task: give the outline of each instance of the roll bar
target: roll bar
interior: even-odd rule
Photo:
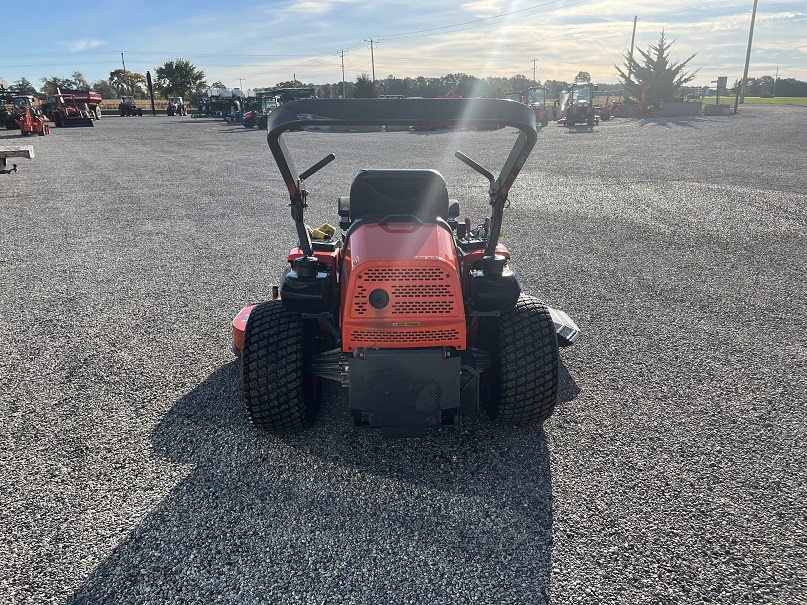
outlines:
[[[498,177],[490,183],[490,202],[493,207],[491,233],[498,233],[501,227],[502,213],[510,189],[535,144],[537,136],[535,114],[527,105],[507,100],[493,99],[304,99],[279,106],[269,115],[267,141],[290,195],[292,212],[305,254],[311,255],[310,241],[303,223],[306,194],[282,136],[285,132],[311,125],[324,126],[425,126],[437,123],[453,127],[495,128],[509,126],[518,129],[519,133]],[[491,237],[486,248],[486,255],[494,255],[497,237]]]

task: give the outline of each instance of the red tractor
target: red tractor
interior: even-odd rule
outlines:
[[[14,96],[12,100],[13,109],[11,114],[23,137],[32,134],[37,134],[43,136],[50,133],[50,128],[46,123],[46,119],[42,112],[36,107],[34,97],[27,95]]]
[[[121,96],[118,108],[119,116],[142,116],[143,112],[142,108],[137,107],[135,99],[131,96]]]
[[[546,88],[537,86],[531,87],[523,91],[517,91],[505,93],[505,98],[514,101],[528,105],[532,109],[536,116],[536,122],[543,127],[547,126],[549,121],[549,112],[546,103]]]
[[[86,126],[93,127],[95,115],[94,111],[90,111],[88,104],[86,102],[77,100],[75,94],[58,94],[48,96],[46,102],[43,107],[48,118],[58,127]]]
[[[183,98],[179,97],[173,97],[169,99],[167,107],[167,116],[173,116],[177,115],[180,116],[186,116],[187,112],[185,104]]]
[[[596,113],[593,101],[594,97],[594,85],[590,83],[576,83],[572,85],[571,90],[562,94],[561,105],[563,109],[563,116],[558,122],[559,124],[574,127],[578,125],[585,125],[590,127],[599,123],[599,119]]]
[[[300,100],[280,106],[269,115],[268,143],[287,188],[299,243],[290,251],[285,276],[268,301],[247,306],[233,319],[233,352],[240,357],[242,392],[250,418],[258,428],[280,434],[301,430],[313,423],[317,414],[323,380],[333,380],[349,388],[349,404],[355,426],[382,428],[385,437],[422,436],[430,428],[457,424],[459,416],[485,410],[494,420],[517,425],[540,423],[552,414],[557,398],[559,377],[559,345],[573,344],[579,331],[567,315],[524,293],[508,263],[510,252],[498,242],[509,191],[536,141],[535,115],[527,106],[496,99],[366,99],[332,100]],[[498,177],[459,151],[455,157],[486,179],[491,216],[475,228],[470,218],[460,221],[459,203],[450,199],[443,175],[431,169],[364,169],[353,178],[348,196],[338,198],[339,229],[326,225],[312,230],[305,224],[305,211],[310,202],[305,182],[336,158],[332,153],[298,175],[282,135],[312,124],[328,126],[398,126],[429,124],[437,120],[453,126],[492,130],[502,124],[517,129],[514,144]]]
[[[57,93],[62,94],[69,94],[73,95],[73,104],[80,105],[86,104],[91,117],[97,120],[101,118],[102,112],[101,110],[102,96],[98,93],[92,91],[86,90],[63,89],[59,90],[57,88]]]
[[[532,109],[536,116],[536,122],[543,127],[547,127],[549,120],[549,113],[546,102],[546,87],[529,87],[525,92],[525,103]]]

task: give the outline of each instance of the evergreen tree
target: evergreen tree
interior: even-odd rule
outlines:
[[[378,98],[378,92],[374,83],[366,73],[363,73],[358,76],[353,89],[353,98]]]
[[[658,43],[654,45],[649,45],[647,51],[637,49],[642,59],[641,64],[636,58],[632,58],[628,52],[624,55],[624,70],[615,65],[620,77],[620,81],[626,90],[636,99],[640,99],[643,93],[647,102],[653,104],[664,101],[672,101],[681,87],[695,78],[697,71],[690,73],[685,72],[684,67],[696,56],[694,54],[681,63],[671,62],[668,57],[670,48],[675,41],[666,41],[663,29]]]

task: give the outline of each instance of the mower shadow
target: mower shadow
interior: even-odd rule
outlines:
[[[90,575],[67,602],[72,605],[101,602],[125,603],[194,601],[193,595],[204,595],[204,601],[280,602],[294,594],[309,602],[354,598],[355,602],[395,602],[404,582],[434,596],[432,602],[454,602],[456,586],[466,594],[517,594],[513,602],[548,603],[552,544],[552,484],[546,435],[542,427],[520,428],[502,427],[477,417],[456,428],[434,431],[422,439],[383,440],[379,431],[362,431],[350,427],[345,390],[326,380],[323,409],[314,428],[284,439],[258,432],[250,425],[240,399],[238,362],[219,368],[191,392],[179,399],[152,433],[152,454],[174,464],[191,466],[191,470]],[[579,391],[564,367],[561,382],[561,402],[573,399]]]

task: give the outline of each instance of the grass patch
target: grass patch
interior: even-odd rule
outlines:
[[[782,97],[770,98],[752,97],[746,96],[744,104],[785,105],[807,105],[807,97]],[[735,96],[720,96],[720,105],[734,105],[735,100]],[[703,103],[707,104],[716,105],[716,97],[705,97]]]

